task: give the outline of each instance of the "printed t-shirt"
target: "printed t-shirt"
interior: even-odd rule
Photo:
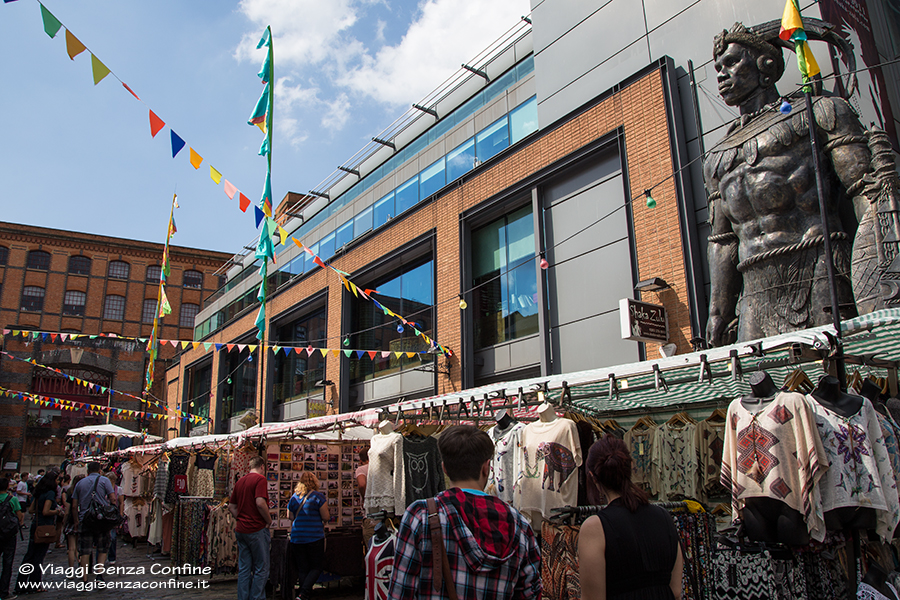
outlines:
[[[250,473],[236,482],[231,498],[231,503],[237,504],[239,512],[235,529],[239,533],[254,533],[268,526],[259,511],[256,502],[256,498],[263,498],[268,505],[268,495],[265,477],[257,473]]]

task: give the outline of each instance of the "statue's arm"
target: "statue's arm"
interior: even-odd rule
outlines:
[[[723,201],[719,195],[717,179],[708,179],[708,187],[711,191],[709,199],[711,234],[708,241],[708,255],[711,283],[709,310],[709,319],[707,323],[707,341],[715,347],[727,344],[726,333],[727,326],[735,319],[737,299],[742,286],[741,276],[736,267],[738,240],[730,222],[721,207]]]
[[[871,155],[862,125],[848,103],[840,98],[824,98],[815,104],[816,119],[821,131],[825,134],[825,151],[830,158],[836,174],[849,194],[857,220],[861,219],[867,208],[869,201],[864,194],[864,178],[871,170]]]

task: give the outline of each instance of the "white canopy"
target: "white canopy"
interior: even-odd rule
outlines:
[[[142,433],[111,424],[103,424],[101,425],[91,425],[69,430],[66,436],[71,437],[81,435],[109,435],[131,437],[141,437]],[[162,437],[147,434],[145,438],[145,442],[157,442],[162,441]]]

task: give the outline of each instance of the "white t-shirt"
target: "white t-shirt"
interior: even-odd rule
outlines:
[[[18,499],[20,503],[25,503],[28,498],[26,495],[28,491],[28,486],[26,481],[20,481],[17,485],[16,490]]]

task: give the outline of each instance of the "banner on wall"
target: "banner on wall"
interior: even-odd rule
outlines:
[[[864,0],[819,0],[819,6],[823,20],[834,25],[836,33],[851,43],[856,57],[857,69],[872,67],[881,63],[873,35],[868,9]],[[863,125],[867,127],[872,123],[886,131],[895,150],[899,149],[896,129],[882,69],[878,67],[860,71],[857,75],[859,85],[858,92],[849,100],[860,115]],[[832,66],[836,72],[846,72],[846,66],[841,63],[839,58],[832,52]],[[837,79],[838,91],[843,92],[841,80]]]

